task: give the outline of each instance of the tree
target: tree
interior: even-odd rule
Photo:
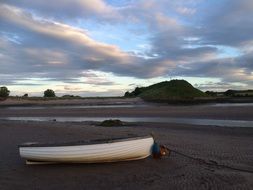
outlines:
[[[227,90],[224,94],[227,96],[235,96],[235,94],[236,94],[234,90]]]
[[[136,87],[134,91],[131,93],[135,96],[138,96],[145,91],[145,87]]]
[[[211,91],[206,91],[205,93],[210,96],[217,96],[217,92]]]
[[[7,98],[8,97],[10,92],[7,87],[3,86],[4,87],[0,87],[0,97],[3,98]]]
[[[28,97],[28,94],[27,93],[22,96],[24,97]]]
[[[128,90],[126,93],[125,91],[124,97],[131,97],[131,94]]]
[[[44,97],[55,97],[56,96],[54,91],[50,89],[46,89],[48,90],[44,91]]]

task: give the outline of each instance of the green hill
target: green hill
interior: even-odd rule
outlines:
[[[191,84],[184,80],[173,80],[169,81],[166,81],[154,84],[150,86],[146,87],[140,87],[142,88],[137,87],[133,92],[127,92],[125,93],[125,97],[134,97],[138,96],[145,100],[150,101],[159,101],[188,100],[193,99],[197,97],[206,97],[207,95],[203,92],[193,87]]]

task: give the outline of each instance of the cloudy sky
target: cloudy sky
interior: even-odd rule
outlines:
[[[208,90],[245,89],[253,88],[253,0],[247,0],[142,0],[138,1],[132,0],[55,0],[51,1],[43,0],[1,0],[0,5],[0,86],[7,86],[11,91],[11,95],[22,95],[27,92],[31,95],[41,95],[44,90],[48,88],[54,89],[58,95],[71,94],[86,96],[107,96],[122,95],[124,91],[133,89],[137,86],[145,86],[162,80],[179,79],[185,79],[204,91]]]

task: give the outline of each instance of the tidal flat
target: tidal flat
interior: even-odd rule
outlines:
[[[253,127],[235,127],[196,124],[170,123],[156,122],[151,120],[147,122],[131,122],[124,126],[118,127],[99,127],[96,122],[63,122],[55,121],[0,120],[0,189],[118,189],[168,189],[213,189],[251,189],[253,185]],[[153,133],[158,142],[173,150],[170,155],[156,161],[151,157],[137,161],[122,162],[101,164],[67,164],[45,165],[25,165],[25,161],[19,157],[18,145],[25,142],[52,142],[73,141],[104,138],[126,137],[136,135],[144,135]],[[108,118],[129,117],[154,117],[222,120],[237,120],[252,121],[253,106],[212,106],[208,105],[190,106],[147,105],[149,106],[125,107],[115,106],[99,108],[61,108],[23,109],[12,109],[0,108],[0,117],[83,117],[104,117]]]

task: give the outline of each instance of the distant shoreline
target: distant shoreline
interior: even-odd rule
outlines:
[[[189,105],[194,104],[192,105],[198,104],[202,104],[219,103],[253,103],[253,97],[217,97],[205,97],[203,98],[182,99],[177,99],[165,100],[155,101],[157,100],[152,101],[152,100],[146,102],[151,102],[164,103],[174,105]]]

